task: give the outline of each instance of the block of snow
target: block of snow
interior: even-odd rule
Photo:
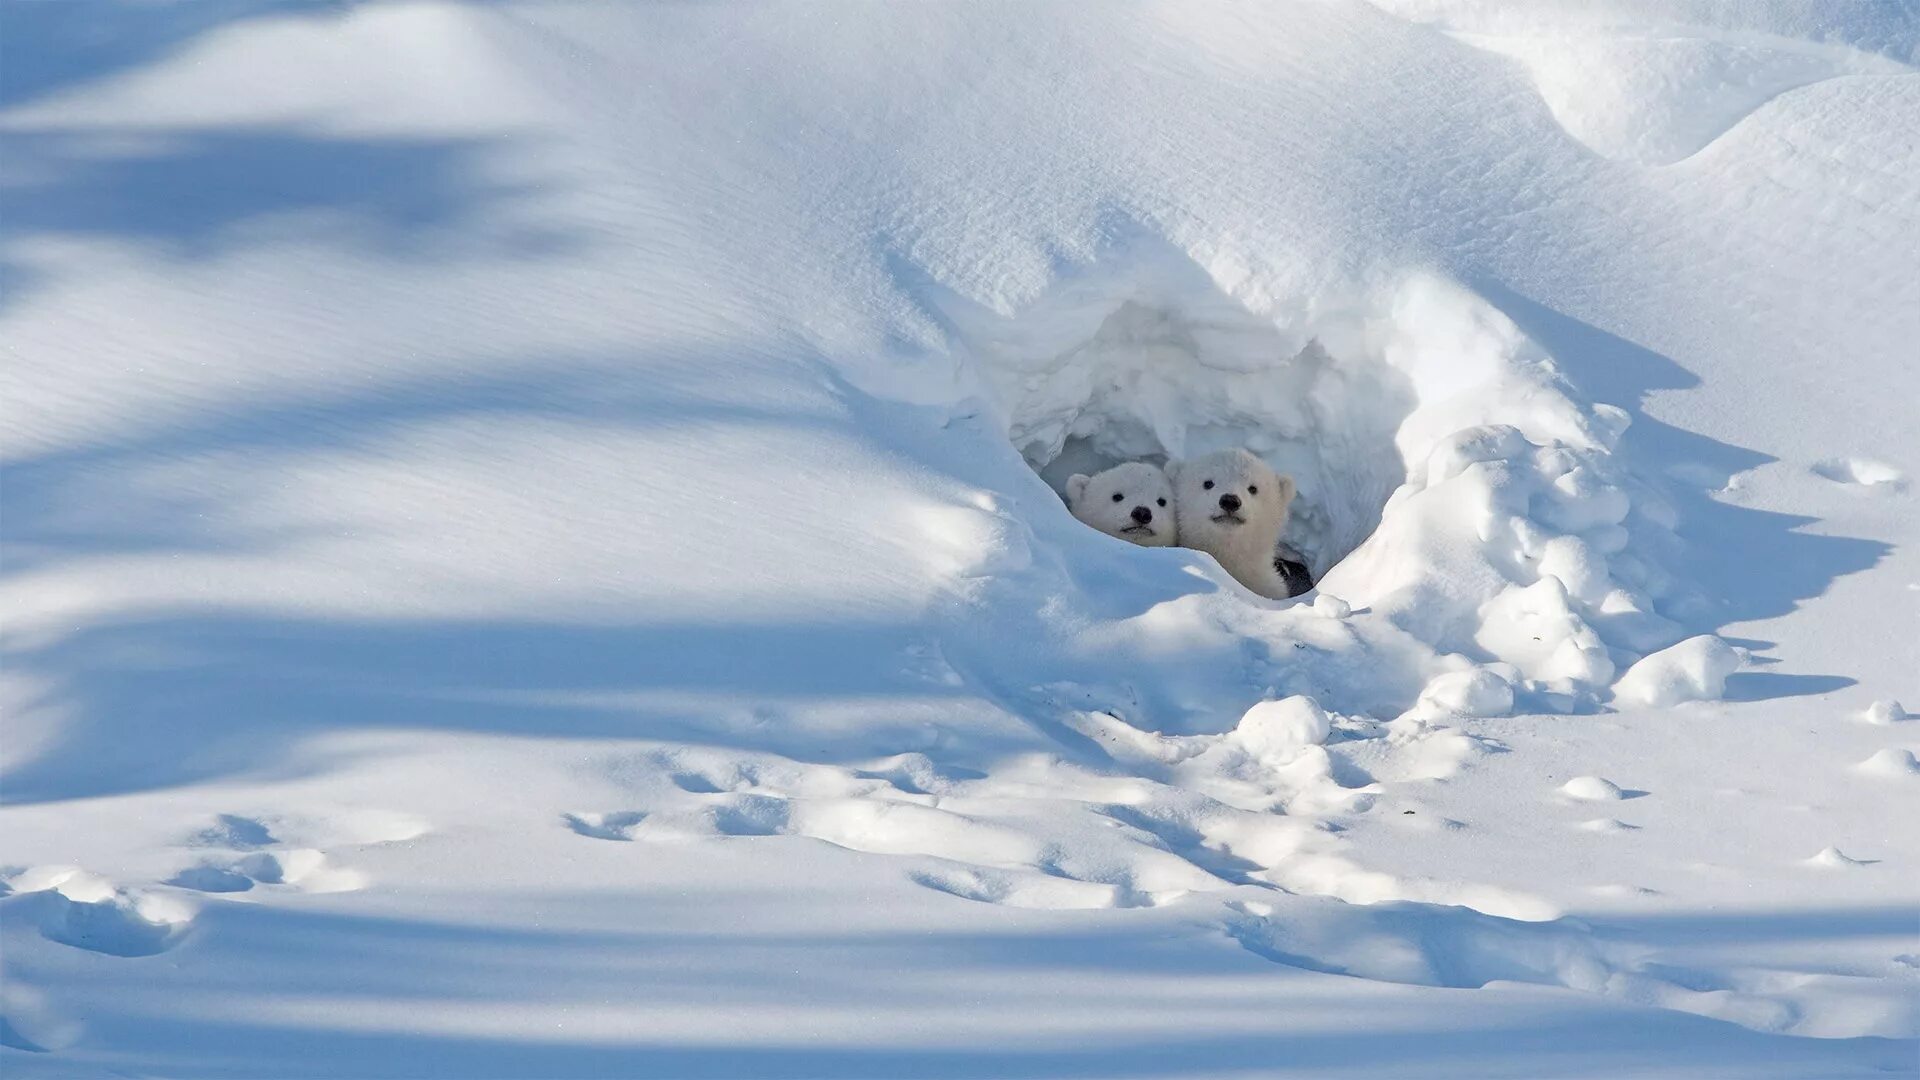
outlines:
[[[1487,668],[1475,668],[1470,670],[1444,673],[1432,679],[1422,691],[1415,709],[1423,715],[1444,715],[1464,717],[1500,717],[1510,714],[1514,705],[1513,689],[1507,680]]]
[[[1458,475],[1475,464],[1520,458],[1531,449],[1531,444],[1518,429],[1508,425],[1488,425],[1462,430],[1436,445],[1426,460],[1427,486],[1436,486]]]
[[[1626,706],[1658,708],[1695,700],[1717,700],[1723,695],[1726,678],[1742,666],[1743,660],[1739,652],[1715,635],[1699,635],[1645,657],[1631,667],[1614,686],[1615,703]]]
[[[1622,789],[1609,780],[1595,776],[1580,776],[1567,781],[1560,789],[1568,797],[1584,801],[1616,801],[1625,798]]]
[[[1558,578],[1548,576],[1527,587],[1509,589],[1482,606],[1475,643],[1498,659],[1516,666],[1526,677],[1546,681],[1565,679],[1603,686],[1612,676],[1615,669],[1602,640],[1574,608],[1565,587]]]
[[[1873,702],[1861,715],[1867,722],[1879,725],[1889,725],[1906,720],[1909,716],[1898,700],[1884,699]]]
[[[1315,597],[1312,607],[1315,612],[1334,619],[1347,619],[1351,613],[1351,606],[1345,600],[1327,593],[1322,593]]]
[[[1324,743],[1331,731],[1330,718],[1312,697],[1297,695],[1283,699],[1261,701],[1246,711],[1233,734],[1234,738],[1249,754],[1263,761],[1276,764],[1291,761],[1308,747]]]
[[[1911,751],[1897,748],[1887,748],[1877,752],[1855,767],[1861,772],[1882,777],[1904,777],[1920,774],[1920,762]]]
[[[1836,847],[1828,846],[1815,855],[1806,860],[1808,864],[1824,868],[1841,869],[1852,869],[1868,865],[1870,861],[1856,859],[1845,854]]]
[[[1557,578],[1569,595],[1591,604],[1597,604],[1613,589],[1606,559],[1588,543],[1576,536],[1559,536],[1545,542],[1536,567],[1542,575]]]

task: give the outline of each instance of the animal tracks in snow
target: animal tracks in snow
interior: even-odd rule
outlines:
[[[23,913],[45,938],[62,944],[112,956],[135,957],[155,955],[172,947],[186,931],[196,913],[194,905],[180,897],[159,892],[123,889],[105,878],[71,866],[45,866],[22,869],[3,877],[16,914]]]
[[[1105,770],[1038,753],[1001,761],[991,775],[935,768],[923,754],[907,754],[844,766],[810,764],[763,754],[733,755],[707,747],[661,747],[607,765],[607,775],[633,790],[637,803],[618,810],[568,812],[560,817],[569,830],[591,839],[683,843],[704,839],[803,837],[859,852],[913,859],[906,876],[925,887],[971,901],[1035,908],[1157,907],[1190,896],[1248,887],[1322,895],[1362,904],[1411,901],[1457,904],[1520,919],[1553,919],[1559,912],[1539,899],[1483,885],[1403,878],[1355,865],[1326,815],[1367,813],[1381,788],[1343,749],[1322,746],[1336,725],[1304,698],[1222,735],[1169,737],[1141,731],[1105,714],[1081,714],[1069,724],[1098,739],[1112,758]],[[1391,766],[1391,754],[1428,757],[1424,740],[1460,740],[1455,732],[1427,725],[1372,725],[1341,721],[1341,731],[1394,744],[1374,765]]]
[[[1293,966],[1375,980],[1464,988],[1506,981],[1559,987],[1708,1016],[1767,1031],[1836,1031],[1801,1006],[1818,973],[1693,971],[1655,964],[1645,943],[1570,918],[1542,897],[1486,883],[1423,878],[1361,866],[1344,834],[1366,823],[1433,834],[1467,828],[1421,801],[1416,785],[1440,782],[1498,746],[1452,725],[1418,717],[1389,721],[1321,715],[1297,703],[1242,729],[1212,735],[1170,736],[1140,729],[1102,711],[1072,714],[1065,724],[1098,748],[1094,760],[1036,752],[999,759],[985,773],[942,766],[917,753],[831,764],[709,746],[655,745],[605,760],[598,770],[623,792],[614,809],[560,813],[558,823],[584,839],[661,844],[814,842],[900,861],[900,876],[927,890],[969,903],[1042,910],[1164,909],[1171,916],[1218,928],[1254,955]],[[1606,814],[1646,794],[1598,777],[1581,777],[1546,795],[1573,831],[1627,843],[1642,827]],[[1598,885],[1592,894],[1627,899],[1651,893],[1632,885]]]
[[[1812,471],[1817,475],[1834,483],[1869,494],[1886,495],[1904,492],[1907,487],[1907,479],[1904,473],[1895,467],[1872,459],[1855,457],[1839,457],[1825,460],[1812,466]]]
[[[329,853],[314,844],[361,846],[412,839],[428,831],[426,824],[411,816],[382,811],[354,810],[323,819],[259,818],[225,812],[183,838],[180,846],[196,853],[193,860],[163,881],[129,887],[74,866],[44,865],[0,871],[0,891],[13,915],[21,915],[47,939],[76,948],[118,957],[148,957],[174,948],[187,934],[205,900],[267,888],[313,893],[352,892],[369,884],[365,873],[337,865]]]
[[[643,811],[615,811],[603,813],[567,813],[563,818],[571,830],[582,836],[601,840],[624,841],[633,841],[633,830],[648,816]]]
[[[189,836],[185,845],[203,852],[199,863],[182,868],[167,884],[208,893],[244,893],[259,885],[287,887],[310,893],[349,892],[364,888],[369,883],[365,873],[337,865],[324,848],[372,845],[410,840],[429,831],[426,824],[408,815],[376,810],[355,810],[319,820],[256,818],[233,814],[218,814],[214,825]]]

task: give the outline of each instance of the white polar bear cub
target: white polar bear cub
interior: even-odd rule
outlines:
[[[1292,478],[1276,474],[1265,462],[1248,451],[1235,449],[1168,464],[1166,471],[1173,483],[1179,546],[1210,553],[1230,575],[1250,590],[1268,598],[1287,599],[1296,592],[1276,566],[1276,546],[1285,527],[1296,488]]]
[[[1177,532],[1172,486],[1162,468],[1143,462],[1132,462],[1116,466],[1093,476],[1074,474],[1067,481],[1068,508],[1075,518],[1105,533],[1142,546],[1162,547],[1175,545]]]

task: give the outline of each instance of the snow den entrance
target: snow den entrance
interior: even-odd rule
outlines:
[[[975,308],[948,312],[976,361],[1017,451],[1058,492],[1073,472],[1093,473],[1123,461],[1187,458],[1234,446],[1247,448],[1296,481],[1298,490],[1284,542],[1306,560],[1316,581],[1377,529],[1388,500],[1430,448],[1433,437],[1470,422],[1420,422],[1422,407],[1495,377],[1513,354],[1511,326],[1447,283],[1424,278],[1333,305],[1324,299],[1277,316],[1259,315],[1223,291],[1191,260],[1170,255],[1119,270],[1078,276],[1010,319]]]
[[[1294,348],[1275,327],[1239,309],[1201,312],[1129,298],[1103,319],[1088,340],[1014,376],[1009,436],[1026,460],[1059,492],[1074,472],[1092,473],[1127,460],[1165,461],[1241,446],[1255,453],[1299,485],[1285,541],[1305,558],[1316,579],[1368,536],[1379,523],[1382,507],[1407,472],[1393,439],[1414,404],[1407,380],[1379,361],[1339,362],[1318,340]]]
[[[1283,543],[1302,555],[1317,582],[1377,532],[1403,484],[1424,485],[1435,450],[1485,425],[1513,429],[1538,443],[1593,447],[1609,441],[1620,421],[1572,400],[1550,359],[1483,299],[1449,280],[1412,272],[1382,283],[1272,304],[1264,315],[1227,293],[1191,258],[1166,250],[1079,273],[1009,318],[960,301],[942,306],[975,362],[1015,449],[1058,493],[1075,471],[1091,473],[1123,461],[1189,458],[1229,447],[1245,447],[1297,482],[1298,492]]]

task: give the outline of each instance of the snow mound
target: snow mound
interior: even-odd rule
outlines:
[[[1573,778],[1562,785],[1561,791],[1571,798],[1583,801],[1616,801],[1624,798],[1625,794],[1619,786],[1604,778],[1595,776],[1582,776]]]
[[[1486,668],[1471,669],[1444,673],[1433,678],[1422,691],[1413,711],[1414,715],[1424,718],[1453,717],[1499,717],[1508,715],[1514,707],[1513,689],[1509,681],[1494,671]]]
[[[1345,619],[1357,608],[1420,641],[1437,656],[1458,654],[1503,671],[1441,693],[1469,692],[1470,700],[1428,702],[1442,713],[1495,715],[1514,708],[1487,679],[1556,710],[1596,706],[1619,668],[1685,637],[1679,621],[1697,601],[1684,581],[1660,565],[1675,547],[1673,510],[1660,493],[1617,463],[1613,451],[1629,420],[1622,409],[1581,399],[1543,350],[1472,290],[1428,272],[1405,272],[1285,301],[1235,293],[1232,266],[1205,268],[1202,256],[1161,237],[1137,235],[1100,258],[1065,272],[1051,289],[1007,314],[941,285],[923,288],[951,334],[961,368],[955,384],[973,388],[1004,436],[1057,492],[1068,476],[1139,458],[1156,462],[1244,446],[1296,480],[1299,492],[1283,544],[1304,555],[1324,593],[1338,596],[1319,611]]]
[[[1305,748],[1325,743],[1331,729],[1329,718],[1316,702],[1305,696],[1294,696],[1282,700],[1261,702],[1250,708],[1242,718],[1234,733],[1237,742],[1252,755],[1263,761],[1284,764],[1298,757]]]
[[[1740,653],[1716,636],[1699,635],[1644,658],[1630,668],[1615,687],[1615,700],[1622,705],[1653,708],[1665,707],[1687,701],[1716,700],[1723,694],[1727,678],[1745,663]]]
[[[1902,722],[1910,716],[1899,701],[1891,699],[1874,700],[1861,714],[1861,718],[1872,724],[1886,726]]]
[[[1920,775],[1920,762],[1911,751],[1899,748],[1887,748],[1876,752],[1857,766],[1858,771],[1871,775],[1896,778]]]
[[[1781,40],[1759,41],[1687,36],[1501,36],[1458,32],[1461,42],[1512,58],[1524,66],[1549,110],[1571,136],[1602,156],[1649,165],[1671,165],[1699,151],[1760,106],[1781,93],[1832,78],[1858,74],[1898,74],[1911,69],[1889,59],[1844,48]]]

